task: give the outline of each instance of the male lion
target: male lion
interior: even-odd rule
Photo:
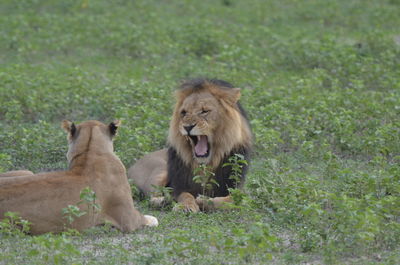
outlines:
[[[130,187],[127,180],[125,167],[113,151],[113,144],[112,140],[115,135],[119,124],[118,120],[107,125],[97,121],[86,121],[76,126],[72,122],[64,120],[61,125],[68,134],[69,149],[67,155],[69,170],[65,171],[41,173],[33,175],[28,172],[17,172],[15,177],[6,174],[0,180],[0,220],[7,211],[18,212],[22,218],[31,222],[31,234],[39,234],[49,232],[61,232],[67,227],[81,230],[103,223],[107,221],[124,232],[132,231],[144,225],[157,225],[157,218],[150,216],[144,216],[134,208]],[[90,187],[96,194],[96,202],[101,208],[97,212],[87,205],[79,205],[82,211],[87,211],[86,215],[76,218],[70,226],[63,217],[62,210],[70,205],[76,205],[80,200],[80,192],[86,187]]]
[[[220,207],[225,202],[233,202],[227,189],[235,186],[235,181],[229,177],[232,175],[232,167],[225,165],[230,157],[236,154],[241,154],[248,161],[252,143],[252,133],[245,112],[239,103],[240,89],[234,87],[227,82],[220,80],[196,79],[182,84],[180,89],[176,93],[176,103],[170,125],[168,140],[169,148],[160,150],[146,155],[128,170],[128,177],[133,179],[134,183],[147,195],[155,191],[154,186],[167,186],[172,188],[174,197],[177,201],[179,207],[186,211],[198,212],[200,207],[206,210]],[[212,173],[218,185],[213,185],[210,194],[214,197],[208,202],[198,196],[205,190],[193,180],[194,174],[203,174],[195,169],[204,164]],[[247,165],[243,165],[239,187],[243,185],[244,177],[247,171]],[[157,202],[157,198],[152,198],[153,202]]]

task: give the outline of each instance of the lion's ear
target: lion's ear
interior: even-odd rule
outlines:
[[[116,120],[112,122],[109,125],[110,134],[113,136],[115,136],[117,134],[117,130],[121,124],[121,121],[120,120]]]
[[[224,96],[224,100],[228,102],[228,103],[232,105],[236,104],[239,100],[241,96],[241,89],[239,88],[232,88],[224,90],[225,94]]]
[[[66,132],[71,134],[72,137],[74,135],[76,131],[76,127],[74,123],[68,120],[63,120],[61,126]]]

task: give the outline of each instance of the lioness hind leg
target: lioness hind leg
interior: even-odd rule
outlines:
[[[193,195],[187,192],[182,192],[177,198],[177,200],[178,204],[172,209],[175,211],[177,211],[182,210],[186,212],[198,212],[201,210],[200,209]]]
[[[196,198],[196,202],[201,210],[206,211],[212,211],[218,209],[224,209],[229,208],[229,204],[233,203],[233,198],[229,195],[225,197],[218,197],[210,198],[198,197]]]
[[[121,204],[115,207],[109,208],[104,210],[106,217],[105,219],[110,222],[114,226],[123,232],[130,232],[135,230],[143,226],[155,226],[156,220],[147,217],[143,215],[137,210],[134,207],[132,203],[128,203],[124,204]]]
[[[15,170],[13,171],[9,171],[4,173],[0,173],[0,177],[17,177],[21,176],[34,175],[34,173],[30,171],[26,170]]]

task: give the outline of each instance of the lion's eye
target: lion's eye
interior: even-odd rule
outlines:
[[[202,109],[201,114],[206,114],[210,112],[210,110],[203,110]]]
[[[184,110],[181,111],[181,116],[184,116],[188,113]]]

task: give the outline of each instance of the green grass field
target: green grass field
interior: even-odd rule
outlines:
[[[7,264],[257,264],[400,264],[400,0],[307,0],[251,0],[186,1],[170,0],[105,1],[73,0],[58,1],[42,0],[0,0],[0,172],[15,169],[29,169],[35,172],[66,169],[66,137],[60,126],[61,119],[69,119],[78,122],[94,118],[107,123],[118,117],[124,123],[115,142],[116,152],[127,168],[144,154],[165,146],[169,120],[172,112],[173,92],[182,79],[200,77],[224,79],[242,88],[242,104],[247,110],[256,140],[254,154],[245,189],[247,196],[237,209],[226,212],[187,214],[149,208],[147,200],[135,203],[141,211],[159,218],[160,226],[124,235],[108,227],[92,229],[79,235],[64,234],[60,235],[26,236],[13,231],[0,230],[0,264]]]

